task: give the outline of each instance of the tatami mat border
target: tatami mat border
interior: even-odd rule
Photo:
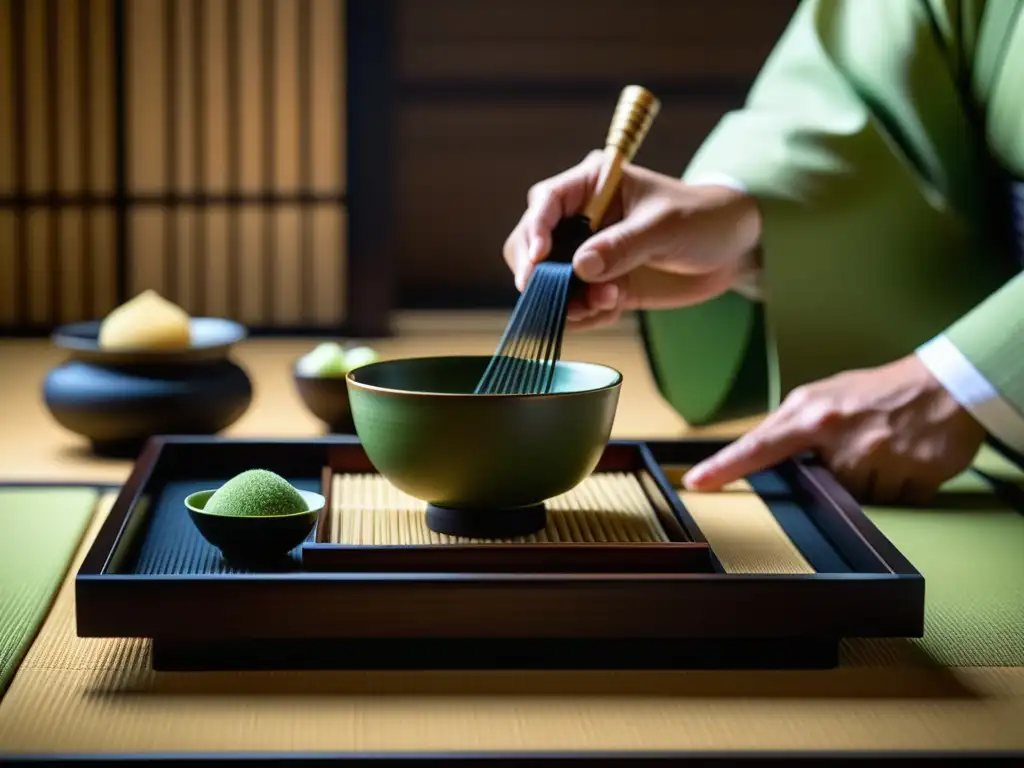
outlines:
[[[532,753],[528,752],[346,753],[315,752],[311,753],[168,753],[13,756],[4,758],[5,765],[69,762],[79,765],[101,765],[144,762],[148,765],[168,765],[201,761],[236,762],[282,766],[326,762],[343,762],[349,765],[382,766],[414,763],[419,764],[498,765],[505,766],[578,763],[597,766],[684,765],[688,767],[748,764],[790,766],[794,764],[831,765],[943,764],[982,760],[986,764],[1018,764],[1024,757],[1024,751],[906,752],[821,751],[795,752],[750,752],[696,752],[548,752]]]
[[[54,482],[42,480],[21,481],[17,480],[1,480],[0,489],[42,489],[53,488],[57,489],[70,488],[78,488],[92,490],[102,493],[119,492],[123,485],[119,483],[96,483],[80,481],[66,481]]]

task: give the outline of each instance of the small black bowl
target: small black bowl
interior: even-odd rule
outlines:
[[[354,425],[352,417],[346,378],[342,376],[330,376],[320,377],[300,373],[297,361],[292,368],[293,379],[301,399],[309,411],[328,427],[329,432],[339,434],[354,434]]]
[[[49,370],[41,388],[46,407],[58,425],[90,441],[95,454],[133,458],[148,438],[160,434],[215,434],[234,424],[250,407],[254,391],[247,372],[229,357],[233,346],[248,335],[245,327],[235,322],[218,318],[192,318],[191,323],[192,344],[188,349],[162,350],[105,350],[98,345],[99,321],[63,325],[52,336],[53,345],[68,353],[68,358]]]
[[[325,497],[312,491],[297,490],[307,502],[307,511],[285,515],[249,516],[215,514],[206,512],[204,508],[217,489],[207,489],[190,494],[185,500],[185,505],[193,522],[205,540],[219,549],[227,560],[238,562],[256,562],[275,559],[285,555],[304,541],[312,530],[319,514],[325,504]]]

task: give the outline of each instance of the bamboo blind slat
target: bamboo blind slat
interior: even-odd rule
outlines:
[[[17,320],[15,313],[15,304],[16,286],[12,277],[15,273],[15,215],[13,211],[0,210],[0,277],[0,325],[14,324]]]
[[[302,324],[332,325],[344,321],[344,279],[347,218],[343,209],[329,203],[312,206],[280,205],[270,211],[254,205],[237,207],[210,205],[200,209],[184,209],[174,214],[155,207],[143,207],[131,214],[128,223],[130,261],[129,290],[132,295],[148,288],[173,297],[190,311],[195,311],[197,286],[201,284],[205,314],[234,316],[244,323],[290,326]],[[302,228],[308,226],[311,246],[312,295],[308,306],[301,302],[303,291],[300,257]],[[270,218],[275,256],[272,262],[267,276],[265,226]],[[237,225],[239,260],[235,271],[229,257],[230,230]],[[167,279],[169,259],[177,287],[173,290]],[[195,243],[198,237],[205,255],[201,262],[196,256]],[[167,244],[171,239],[178,244],[172,257]],[[303,222],[304,212],[310,219]],[[237,309],[230,307],[237,300]]]
[[[197,56],[200,46],[191,34],[195,28],[194,15],[201,19],[201,14],[195,14],[196,6],[194,2],[179,2],[174,2],[170,11],[174,30],[171,61],[174,82],[171,94],[173,128],[176,139],[175,164],[174,171],[175,187],[183,193],[194,193],[202,189],[196,184],[196,149],[194,125],[199,118],[194,106],[196,79],[204,75]]]
[[[346,316],[346,310],[343,275],[348,273],[348,252],[346,245],[348,238],[348,217],[345,209],[321,206],[313,209],[311,218],[310,235],[312,242],[313,272],[313,304],[310,310],[318,323],[322,325],[341,323]]]
[[[275,140],[272,146],[272,157],[267,159],[273,163],[273,184],[276,189],[283,192],[292,192],[299,188],[299,149],[300,137],[298,121],[298,74],[296,42],[297,8],[295,0],[277,0],[277,4],[267,4],[273,10],[266,14],[265,22],[273,24],[274,29],[264,32],[273,52],[273,58],[267,61],[273,69],[269,79],[274,97],[273,106],[266,113],[275,130]]]
[[[52,21],[57,27],[58,54],[56,64],[56,79],[59,93],[55,95],[59,102],[59,120],[50,119],[50,129],[59,133],[57,153],[59,169],[57,184],[59,191],[66,194],[81,192],[83,179],[82,153],[79,149],[82,139],[82,119],[84,114],[81,90],[77,72],[80,61],[80,38],[78,30],[80,19],[78,11],[80,0],[58,2],[51,10],[57,10],[56,19]],[[80,259],[81,240],[79,236],[75,244]]]
[[[223,259],[207,259],[206,264],[207,269],[205,293],[207,313],[216,316],[226,316],[229,312],[229,296],[228,285],[230,278],[227,260]],[[226,253],[228,241],[228,212],[224,207],[210,206],[201,215],[206,218],[205,227],[207,250],[208,253]]]
[[[89,31],[84,38],[90,53],[82,79],[84,85],[83,102],[88,104],[91,128],[85,156],[91,181],[86,188],[100,194],[112,194],[115,187],[114,59],[113,0],[78,0],[89,17],[90,23],[82,26]]]
[[[209,62],[224,62],[228,45],[227,0],[205,0],[201,4],[203,18],[202,27],[205,34],[201,35],[203,47],[203,61],[201,66],[204,73],[200,87],[204,98],[200,100],[205,113],[205,130],[202,140],[204,147],[201,154],[201,160],[204,176],[202,183],[203,188],[210,193],[222,193],[228,190],[228,168],[227,163],[229,136],[227,74],[227,66],[211,66]]]
[[[78,288],[87,278],[85,272],[84,213],[80,210],[69,209],[49,214],[58,218],[56,233],[61,242],[61,268],[59,273],[47,275],[49,279],[58,281],[60,300],[59,305],[51,310],[60,323],[70,322],[89,315],[84,306],[82,293]]]
[[[0,163],[0,194],[10,194],[14,188],[14,167],[13,158],[14,136],[14,90],[11,54],[13,50],[11,8],[10,0],[0,0],[0,156],[8,159]]]
[[[310,33],[311,80],[310,84],[311,138],[309,143],[312,175],[312,187],[316,190],[330,191],[336,189],[347,190],[347,168],[345,146],[347,115],[346,109],[347,75],[344,45],[339,43],[339,32],[344,26],[345,2],[332,0],[313,0],[308,22]]]
[[[112,208],[93,210],[89,213],[92,223],[91,241],[93,258],[93,294],[92,309],[88,317],[100,317],[117,304],[116,281],[115,276],[117,271],[115,238],[115,216]]]
[[[257,11],[262,0],[257,0],[252,4],[257,7],[240,15],[239,55],[241,71],[253,74],[240,80],[240,117],[238,149],[241,161],[239,170],[241,187],[248,191],[254,191],[266,186],[272,186],[271,180],[265,176],[263,146],[270,126],[264,123],[264,108],[274,106],[268,97],[273,94],[265,93],[259,76],[262,64],[263,28],[263,15]],[[266,97],[267,105],[263,104]]]
[[[48,270],[48,256],[54,246],[51,240],[50,218],[53,213],[47,210],[33,209],[26,214],[24,225],[26,229],[26,249],[28,253],[28,316],[32,322],[42,324],[52,317],[54,309],[50,305],[49,299],[50,277]]]
[[[26,147],[12,147],[14,152],[25,152],[27,157],[27,172],[26,185],[29,192],[43,192],[47,189],[50,166],[47,155],[47,145],[50,139],[49,132],[55,127],[47,118],[46,102],[48,67],[46,52],[46,32],[45,3],[39,0],[23,4],[25,25],[23,34],[25,55],[23,74],[24,80],[26,133],[30,139]]]

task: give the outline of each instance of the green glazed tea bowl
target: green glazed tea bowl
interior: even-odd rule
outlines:
[[[206,505],[217,489],[209,489],[193,493],[184,500],[191,519],[205,540],[219,549],[227,560],[242,561],[254,561],[277,558],[285,555],[304,541],[314,527],[318,515],[325,505],[325,497],[312,491],[298,490],[307,503],[307,511],[292,514],[251,516],[216,514],[205,511]]]
[[[594,470],[610,437],[623,376],[612,368],[592,363],[564,361],[557,363],[551,395],[477,395],[472,393],[490,360],[489,356],[396,359],[372,363],[351,371],[347,377],[354,427],[367,455],[381,475],[400,490],[435,507],[453,510],[510,510],[538,505],[577,486]]]

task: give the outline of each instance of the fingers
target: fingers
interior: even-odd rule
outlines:
[[[838,482],[857,500],[863,500],[870,492],[875,480],[875,476],[869,467],[857,466],[844,470],[832,470]]]
[[[575,255],[573,261],[573,269],[581,279],[588,282],[608,282],[628,274],[648,261],[667,237],[663,230],[661,217],[652,212],[634,211],[630,216],[607,227],[588,239]]]
[[[574,331],[582,331],[591,330],[616,323],[620,318],[622,313],[622,309],[615,309],[592,312],[569,320],[569,327]]]
[[[616,322],[619,318],[623,310],[619,288],[615,283],[584,286],[582,294],[569,302],[567,309],[567,327],[574,331],[585,330]]]
[[[941,484],[908,478],[903,484],[902,490],[899,499],[900,503],[907,506],[926,506],[932,503],[937,495]]]
[[[874,482],[872,487],[866,491],[863,498],[863,502],[879,505],[895,505],[901,502],[907,477],[901,472],[899,467],[879,468],[874,469]]]
[[[710,458],[695,467],[685,476],[684,481],[688,488],[700,491],[714,491],[729,483],[774,465],[796,454],[814,448],[814,434],[797,418],[784,411],[777,411],[760,425]]]
[[[667,273],[646,267],[642,267],[612,282],[582,284],[580,293],[569,303],[569,321],[577,321],[595,313],[615,310],[622,311],[677,308],[699,303],[718,295],[729,287],[728,282],[721,281],[717,275],[680,275]]]
[[[531,187],[527,196],[528,206],[516,228],[505,243],[504,254],[506,262],[514,274],[517,287],[522,292],[528,280],[533,267],[547,256],[551,247],[551,232],[561,219],[579,212],[583,207],[591,191],[596,185],[602,159],[601,151],[593,151],[581,163]]]
[[[525,214],[524,216],[509,235],[503,247],[503,257],[507,265],[514,276],[516,287],[521,292],[525,286],[528,274],[520,274],[526,270],[520,267],[520,263],[526,259],[527,244],[523,221]]]

